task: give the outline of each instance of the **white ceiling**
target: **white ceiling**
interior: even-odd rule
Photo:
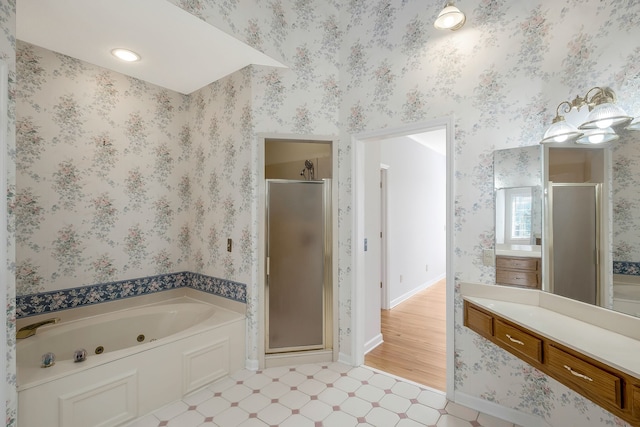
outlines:
[[[177,92],[188,94],[250,64],[284,67],[284,65],[165,0],[17,0],[17,39],[128,75]],[[110,52],[117,47],[127,48],[138,53],[142,59],[134,63],[126,63],[113,57]]]

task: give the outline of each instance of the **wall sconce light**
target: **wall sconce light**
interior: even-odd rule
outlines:
[[[453,1],[449,1],[444,8],[439,14],[434,24],[435,29],[447,29],[455,31],[459,29],[463,26],[466,21],[466,15],[462,12],[455,6]]]
[[[615,140],[619,137],[614,128],[625,128],[631,130],[640,130],[640,118],[633,122],[633,117],[627,115],[625,111],[615,104],[615,93],[609,88],[594,87],[588,91],[584,97],[577,96],[573,101],[564,101],[558,105],[552,124],[545,133],[541,143],[569,143],[574,142],[578,144],[596,144],[608,142]],[[577,128],[566,122],[560,111],[562,107],[564,113],[568,113],[574,108],[579,110],[586,105],[590,112],[585,122]]]

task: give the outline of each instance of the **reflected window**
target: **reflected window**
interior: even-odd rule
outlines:
[[[532,232],[531,228],[532,200],[532,194],[530,188],[517,188],[509,189],[506,193],[507,200],[505,204],[507,209],[506,215],[508,235],[507,240],[511,243],[526,243],[530,242]]]

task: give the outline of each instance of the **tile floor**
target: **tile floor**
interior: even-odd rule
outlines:
[[[449,427],[515,427],[509,423],[446,400],[444,394],[380,373],[365,367],[353,367],[338,363],[312,364],[281,368],[271,368],[255,372],[246,370],[240,371],[157,411],[130,423],[127,427],[217,427],[264,427],[271,426],[294,427],[345,427],[366,426],[397,427],[426,426]]]

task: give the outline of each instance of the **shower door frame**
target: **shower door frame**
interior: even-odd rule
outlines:
[[[300,180],[266,179],[265,184],[265,242],[266,264],[264,281],[265,323],[264,345],[266,354],[275,354],[315,350],[323,350],[332,348],[333,342],[333,310],[332,306],[333,294],[332,240],[332,179],[314,180]],[[269,183],[322,185],[323,227],[323,250],[322,317],[322,343],[318,344],[298,346],[271,348],[269,342],[270,332],[269,309],[270,305],[269,298],[269,289],[270,285],[269,276],[269,241]]]

